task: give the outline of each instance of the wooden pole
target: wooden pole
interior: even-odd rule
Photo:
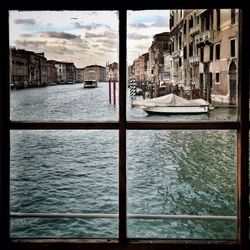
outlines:
[[[111,105],[111,79],[109,79],[109,102]]]
[[[116,105],[116,82],[114,78],[113,85],[113,103],[115,107]]]

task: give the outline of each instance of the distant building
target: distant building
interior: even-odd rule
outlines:
[[[106,80],[106,68],[102,66],[98,65],[89,65],[84,68],[84,80],[95,80],[101,82],[107,81]]]
[[[52,84],[58,83],[57,82],[57,70],[53,61],[48,60],[47,63],[46,68],[47,66],[47,81],[49,85]]]
[[[118,63],[114,62],[111,64],[110,65],[107,61],[106,66],[106,81],[109,81],[111,78],[111,80],[115,79],[117,81],[119,80],[119,76]]]
[[[11,62],[10,67],[11,75],[10,80],[12,85],[14,86],[18,86],[23,87],[28,84],[28,78],[29,80],[27,64],[27,59],[25,58],[21,55],[17,53],[16,54],[16,50],[13,50],[11,56]]]
[[[12,48],[10,58],[11,56],[11,64],[12,62],[11,69],[11,74],[12,84],[14,84],[18,88],[37,86],[42,86],[46,84],[47,84],[47,77],[46,58],[44,57],[44,53],[36,53],[32,51],[22,50],[24,49],[18,49]]]
[[[149,67],[148,71],[149,73],[148,77],[151,82],[157,84],[160,82],[161,75],[164,71],[164,52],[166,52],[169,48],[169,32],[165,32],[158,34],[154,35],[152,44],[151,45],[149,49]]]
[[[76,82],[81,83],[84,81],[84,68],[76,68]]]
[[[62,62],[59,62],[55,61],[55,66],[57,70],[57,82],[60,84],[65,83],[67,82],[66,73],[66,64]]]
[[[76,69],[74,63],[70,62],[67,62],[65,63],[66,67],[66,82],[69,83],[75,83],[76,81]]]

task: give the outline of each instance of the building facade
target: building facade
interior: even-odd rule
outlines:
[[[106,68],[102,66],[98,65],[89,65],[84,68],[84,80],[95,80],[101,82],[107,81],[106,80]]]
[[[107,61],[106,66],[106,81],[113,80],[118,81],[119,79],[119,74],[118,63],[114,62],[111,64],[110,65]]]
[[[154,35],[152,43],[149,49],[149,62],[148,67],[149,65],[148,73],[149,71],[149,78],[151,82],[155,84],[159,84],[161,79],[160,75],[164,72],[164,52],[166,52],[169,48],[169,41],[170,35],[169,37],[169,32],[165,32],[158,34]]]
[[[184,81],[183,60],[183,35],[184,11],[182,10],[171,10],[170,13],[170,35],[171,47],[170,51],[172,59],[172,69],[171,67],[172,83],[173,85],[182,86],[184,85]]]

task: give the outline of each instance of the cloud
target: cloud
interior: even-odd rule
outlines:
[[[102,44],[105,48],[106,47],[110,48],[111,47],[115,47],[117,45],[116,42],[116,41],[109,39],[99,39],[95,42]]]
[[[102,33],[96,33],[90,32],[86,32],[85,37],[88,38],[99,38],[101,37],[110,39],[114,39],[115,37],[115,40],[118,36],[117,32],[115,32],[111,30],[107,30]]]
[[[27,38],[35,36],[32,34],[21,34],[21,36]]]
[[[92,23],[87,25],[79,23],[80,22],[75,22],[74,24],[73,22],[74,28],[75,29],[88,29],[86,30],[96,29],[100,27],[104,27],[109,28],[111,27],[106,25],[96,23]]]
[[[78,36],[73,34],[62,32],[42,32],[41,35],[42,37],[49,38],[56,38],[69,40],[80,39],[80,35]]]
[[[44,51],[44,47],[45,47],[47,43],[45,40],[44,42],[40,41],[36,41],[22,40],[17,40],[14,42],[17,48],[18,48],[34,51],[39,52],[37,51],[42,52]]]
[[[16,19],[15,18],[14,23],[17,24],[31,25],[35,25],[36,23],[35,19]]]
[[[164,26],[168,27],[169,25],[169,21],[167,17],[166,18],[164,17],[157,17],[156,21],[150,26],[153,27],[164,27]]]
[[[154,21],[152,21],[144,23],[133,23],[129,25],[130,27],[138,29],[148,28],[157,27],[164,27],[168,28],[169,26],[169,20],[167,16],[166,17],[160,16],[156,16]]]
[[[131,26],[129,27],[138,28],[136,29],[144,28],[148,28],[149,26],[143,23],[134,23],[129,25]]]
[[[152,36],[145,35],[141,35],[137,33],[130,33],[129,35],[128,33],[128,37],[129,39],[138,40],[144,39],[148,39]]]
[[[94,38],[105,37],[104,33],[98,33],[100,34],[96,33],[86,32],[85,37],[88,38]]]

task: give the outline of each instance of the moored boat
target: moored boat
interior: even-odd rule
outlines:
[[[84,88],[94,88],[98,87],[98,84],[96,80],[87,80],[85,81],[84,82]]]
[[[201,114],[206,113],[209,111],[210,107],[210,103],[202,99],[187,100],[187,99],[178,96],[174,94],[169,94],[164,96],[151,99],[141,100],[137,100],[133,102],[133,106],[141,107],[146,112],[151,115],[158,115],[179,114]]]

